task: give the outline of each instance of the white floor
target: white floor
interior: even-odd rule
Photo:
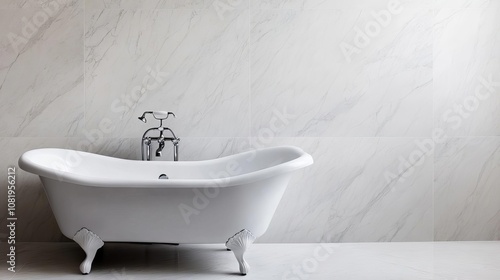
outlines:
[[[442,242],[438,243],[359,243],[329,244],[254,244],[245,256],[251,267],[250,273],[243,278],[238,273],[238,265],[232,253],[222,245],[168,245],[128,244],[110,243],[105,245],[94,261],[90,275],[81,275],[78,268],[84,257],[83,251],[75,243],[25,243],[17,244],[17,265],[15,274],[6,270],[5,261],[6,243],[1,244],[2,249],[0,279],[83,279],[87,280],[100,279],[130,280],[149,279],[337,279],[345,280],[354,279],[406,280],[415,279],[470,280],[500,280],[500,242]]]

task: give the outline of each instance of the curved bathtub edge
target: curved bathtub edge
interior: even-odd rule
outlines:
[[[22,154],[18,161],[19,167],[25,171],[56,180],[71,183],[93,187],[135,187],[140,186],[146,188],[204,188],[216,186],[217,187],[225,187],[246,184],[262,180],[274,176],[295,171],[295,170],[309,166],[314,162],[312,156],[305,152],[300,148],[293,146],[276,146],[244,152],[214,159],[195,161],[174,162],[166,161],[156,161],[147,163],[185,164],[189,165],[199,163],[208,164],[226,160],[229,161],[231,157],[243,156],[260,151],[279,148],[290,149],[301,155],[290,161],[252,172],[234,176],[217,179],[175,179],[163,180],[151,179],[109,178],[84,175],[66,171],[62,168],[58,170],[36,163],[30,159],[30,154],[46,150],[50,150],[67,153],[80,153],[85,156],[102,157],[110,160],[136,162],[144,162],[139,160],[135,160],[123,159],[75,150],[54,148],[44,148],[31,150]]]

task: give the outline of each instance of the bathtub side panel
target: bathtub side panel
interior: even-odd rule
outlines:
[[[135,188],[81,186],[47,178],[42,179],[49,201],[62,233],[70,239],[83,226],[97,234],[103,241],[128,242],[189,243],[223,243],[231,236],[242,229],[248,229],[257,237],[261,236],[267,229],[290,178],[290,173],[263,180],[252,184],[219,188],[215,185],[205,188]]]

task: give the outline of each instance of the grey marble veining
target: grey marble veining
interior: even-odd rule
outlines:
[[[102,119],[109,119],[117,124],[115,129],[109,133],[114,136],[136,137],[142,134],[144,126],[136,118],[145,110],[160,110],[165,108],[176,113],[178,118],[166,122],[180,135],[202,137],[242,137],[249,135],[249,117],[248,16],[248,12],[236,10],[226,14],[226,20],[221,20],[211,8],[197,12],[190,10],[92,10],[87,12],[86,17],[85,54],[86,84],[86,129],[98,127]],[[148,82],[144,83],[147,76],[156,77]]]
[[[0,128],[0,136],[6,137],[19,136],[56,137],[77,136],[83,127],[84,110],[82,106],[84,98],[83,85],[83,56],[82,52],[83,36],[82,26],[83,22],[83,9],[80,1],[61,2],[63,3],[42,8],[0,9],[0,78],[0,119],[5,120]]]
[[[435,200],[435,240],[500,240],[500,139],[479,137],[466,139],[454,138],[438,146],[436,151],[435,182],[434,196]]]
[[[491,0],[399,0],[403,11],[391,15],[390,21],[348,60],[339,46],[343,43],[353,44],[359,28],[364,30],[375,22],[374,14],[387,10],[389,0],[324,1],[320,0],[188,0],[0,0],[0,154],[2,170],[15,163],[23,151],[40,147],[61,147],[128,159],[140,159],[139,136],[156,122],[143,123],[136,119],[145,110],[172,110],[179,116],[166,122],[181,137],[180,160],[199,160],[215,158],[255,148],[284,144],[297,145],[313,155],[315,164],[295,174],[284,196],[268,231],[258,242],[321,242],[468,240],[498,240],[500,208],[499,193],[500,80],[499,29],[500,1]],[[19,241],[63,241],[37,177],[19,170]],[[424,141],[441,128],[449,139],[424,155],[422,164],[401,165],[402,161],[420,152],[414,141]],[[473,97],[478,86],[488,97],[476,102]],[[172,151],[168,142],[161,160],[170,160]],[[27,24],[36,20],[39,26],[25,35]],[[475,108],[463,116],[456,112],[461,108]],[[14,35],[24,35],[26,40],[11,42]],[[455,279],[445,273],[434,279]],[[100,127],[110,123],[112,128],[103,132]],[[5,209],[6,200],[0,199],[0,208]],[[0,220],[5,221],[5,213],[0,211]],[[3,170],[0,179],[6,181]],[[0,231],[0,241],[6,236]]]
[[[322,138],[320,139],[288,139],[288,141],[278,140],[274,144],[288,144],[300,147],[311,154],[316,161],[313,165],[300,171],[295,175],[286,191],[268,231],[259,241],[264,242],[273,242],[278,239],[284,242],[303,242],[307,240],[330,242],[390,241],[433,241],[432,171],[433,163],[431,158],[415,168],[413,175],[401,182],[397,180],[388,180],[385,176],[385,171],[397,173],[400,156],[405,157],[415,149],[415,144],[410,140],[390,139],[360,138],[355,140],[338,138]]]
[[[264,11],[260,10],[253,11],[251,24],[252,90],[252,136],[256,136],[259,129],[266,125],[274,109],[287,108],[290,113],[300,116],[276,135],[289,137],[366,136],[430,136],[432,125],[432,20],[432,12],[426,9],[405,7],[400,14],[393,15],[389,24],[357,52],[345,56],[340,46],[345,43],[355,48],[356,27],[363,28],[373,20],[370,10],[315,10],[297,11],[284,9]]]
[[[257,0],[255,1],[251,1],[251,8],[258,9],[294,9],[303,10],[318,9],[322,10],[331,9],[343,10],[350,9],[361,10],[359,9],[372,10],[381,10],[386,9],[390,1],[384,0],[362,0],[340,1],[316,0]],[[404,5],[413,5],[418,3],[418,5],[430,8],[434,7],[435,0],[399,0],[398,2]]]
[[[33,8],[40,9],[47,8],[55,4],[56,1],[57,1],[57,4],[68,5],[73,5],[78,2],[83,0],[1,0],[3,1],[0,1],[0,9],[10,9],[29,8]]]
[[[131,10],[148,9],[200,9],[204,8],[204,0],[143,0],[139,1],[135,0],[84,0],[87,9],[127,9]]]
[[[498,1],[492,0],[434,0],[434,5],[435,9],[453,9],[474,8],[482,8],[487,7],[492,4],[494,4]]]
[[[434,85],[434,108],[435,127],[446,131],[447,135],[456,137],[465,136],[500,136],[500,69],[500,21],[498,15],[500,11],[500,1],[467,1],[466,8],[460,9],[443,8],[436,11],[434,22],[434,71],[433,75]]]

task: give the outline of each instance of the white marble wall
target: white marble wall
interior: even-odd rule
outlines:
[[[320,0],[31,0],[0,0],[0,150],[2,171],[15,164],[21,152],[38,147],[65,147],[132,159],[139,159],[139,136],[147,126],[136,119],[144,110],[172,110],[179,116],[169,124],[182,139],[180,154],[182,160],[209,159],[256,147],[284,144],[297,145],[313,155],[316,164],[299,172],[293,179],[262,242],[319,242],[466,240],[499,240],[500,233],[500,2],[491,0],[401,0],[395,4],[389,0],[326,1]],[[18,241],[63,241],[37,176],[18,170]],[[115,127],[104,133],[96,131],[103,120],[113,122]],[[357,47],[351,55],[346,55],[341,46]],[[372,36],[359,35],[357,30],[367,28]],[[0,208],[6,209],[6,201],[1,199]],[[170,159],[171,151],[166,150],[164,158]],[[0,218],[4,222],[6,213],[1,211]],[[6,237],[2,228],[0,239]]]

